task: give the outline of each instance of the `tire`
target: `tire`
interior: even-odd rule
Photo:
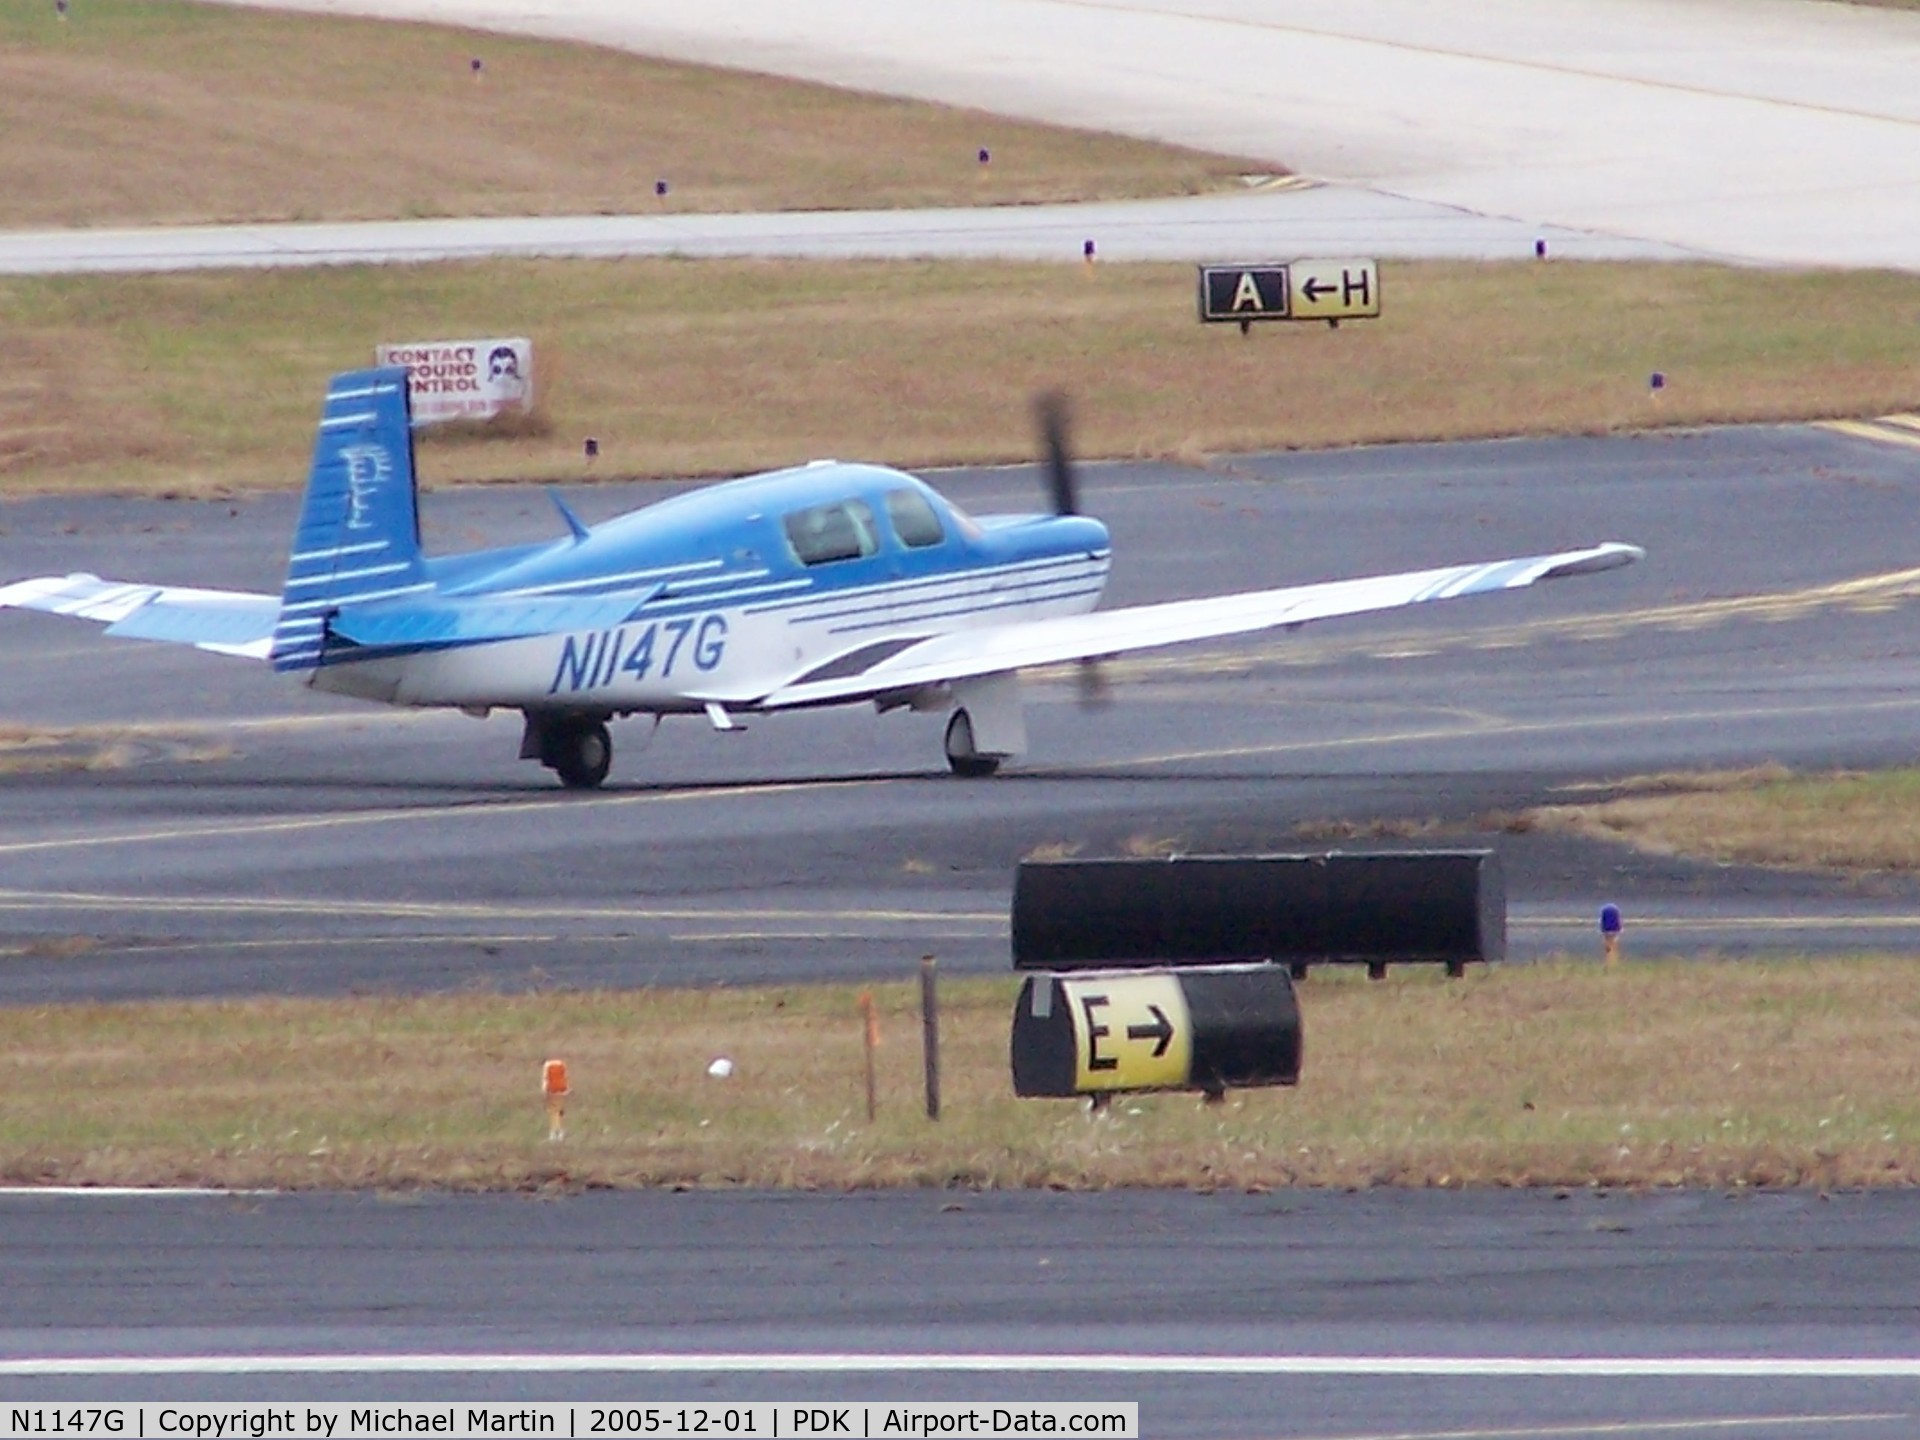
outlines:
[[[966,709],[956,709],[950,718],[945,732],[945,751],[952,773],[963,778],[978,778],[993,775],[1001,764],[999,757],[981,755],[975,750],[971,719]]]
[[[590,789],[600,786],[609,773],[612,756],[611,742],[606,726],[597,720],[556,729],[548,742],[546,760],[567,788]]]

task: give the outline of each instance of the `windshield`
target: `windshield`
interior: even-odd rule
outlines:
[[[979,540],[984,534],[983,528],[965,511],[950,499],[942,495],[957,528],[970,540]]]

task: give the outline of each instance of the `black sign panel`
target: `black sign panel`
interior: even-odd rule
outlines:
[[[1502,873],[1495,852],[1438,850],[1277,855],[1186,856],[1167,860],[1103,859],[1021,862],[1017,869],[1011,911],[1012,956],[1015,969],[1077,970],[1139,964],[1170,966],[1261,956],[1304,972],[1313,963],[1366,963],[1371,971],[1394,963],[1442,963],[1455,974],[1467,963],[1505,958],[1506,904]]]
[[[1260,265],[1204,266],[1200,268],[1199,301],[1202,322],[1236,322],[1290,318],[1290,290],[1288,265]]]

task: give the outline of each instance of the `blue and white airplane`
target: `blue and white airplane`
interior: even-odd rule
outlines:
[[[1644,552],[1624,543],[1486,563],[1096,611],[1112,555],[1105,526],[1078,513],[1059,407],[1043,412],[1055,514],[971,517],[916,477],[887,467],[824,461],[711,485],[588,527],[555,495],[568,534],[551,542],[432,557],[422,553],[405,370],[389,368],[342,373],[330,383],[284,589],[280,596],[103,580],[85,573],[0,585],[0,603],[105,623],[109,635],[174,642],[261,661],[313,688],[396,705],[523,712],[522,758],[539,760],[570,787],[599,786],[612,762],[607,722],[616,716],[703,713],[723,731],[744,715],[849,702],[946,714],[945,753],[955,774],[986,775],[1027,750],[1019,671],[1533,584],[1628,565]]]

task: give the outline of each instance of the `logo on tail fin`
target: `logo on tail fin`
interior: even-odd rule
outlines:
[[[345,465],[348,512],[345,525],[348,530],[366,530],[374,525],[369,511],[374,493],[389,480],[393,469],[390,453],[383,445],[355,445],[342,447],[340,455]]]

